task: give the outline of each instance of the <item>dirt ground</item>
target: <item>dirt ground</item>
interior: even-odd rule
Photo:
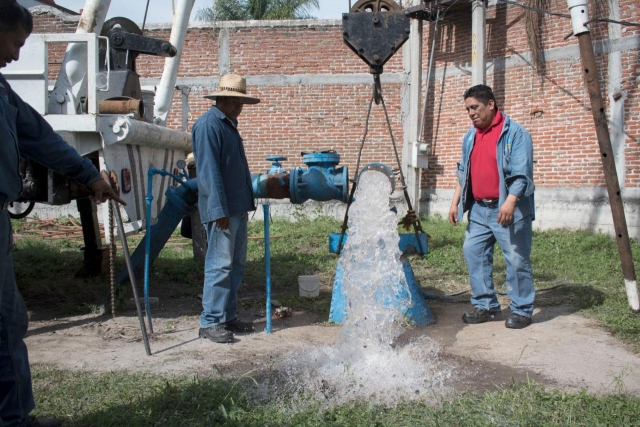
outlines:
[[[139,320],[134,309],[119,314],[116,318],[106,315],[88,315],[32,321],[26,341],[32,363],[42,363],[66,369],[83,369],[94,373],[120,369],[167,374],[237,375],[252,371],[289,352],[334,344],[341,333],[340,325],[332,325],[313,314],[293,310],[293,316],[281,319],[273,317],[271,334],[264,333],[265,319],[259,312],[242,311],[241,318],[255,322],[257,333],[238,336],[232,344],[216,344],[198,338],[197,317],[201,302],[195,297],[176,300],[167,299],[152,309],[154,331],[150,340],[152,356],[146,356],[141,336]],[[397,340],[399,346],[422,336],[430,337],[439,344],[438,358],[454,369],[449,386],[456,391],[472,390],[489,390],[512,381],[522,382],[532,379],[548,388],[575,391],[584,389],[597,394],[623,392],[640,396],[640,356],[634,354],[592,321],[574,313],[571,306],[544,307],[536,310],[533,325],[523,330],[508,330],[502,321],[475,325],[464,325],[460,318],[470,305],[430,301],[429,305],[436,319],[436,325],[410,328]]]

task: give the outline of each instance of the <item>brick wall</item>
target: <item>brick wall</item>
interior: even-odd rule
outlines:
[[[189,30],[179,73],[180,79],[215,78],[219,76],[220,37],[223,30],[229,42],[229,70],[259,82],[250,87],[250,93],[262,99],[260,104],[246,107],[241,118],[240,129],[244,137],[251,170],[256,172],[268,169],[265,156],[279,154],[289,158],[285,166],[301,165],[300,151],[334,148],[342,155],[342,164],[348,165],[353,174],[371,92],[367,66],[343,44],[340,21],[287,21],[283,22],[199,24]],[[541,36],[547,59],[542,76],[527,63],[529,51],[523,10],[510,4],[487,9],[487,59],[494,64],[487,74],[487,83],[494,88],[500,108],[528,129],[533,136],[535,155],[535,180],[538,189],[592,188],[605,186],[588,96],[584,87],[576,37],[564,38],[571,29],[570,20],[561,17],[545,16]],[[470,123],[464,110],[461,94],[471,83],[469,64],[471,52],[471,19],[470,8],[446,14],[437,32],[434,56],[434,79],[430,84],[423,138],[432,144],[428,170],[423,170],[421,187],[426,190],[452,189],[455,184],[455,166],[460,154],[460,140]],[[622,91],[625,119],[624,140],[625,188],[640,188],[640,43],[634,46],[621,49]],[[383,90],[398,148],[402,150],[402,83],[404,79],[401,50],[385,66]],[[373,106],[368,139],[362,153],[362,164],[379,160],[395,167],[396,163],[381,106]],[[48,13],[37,13],[35,17],[35,32],[74,31],[76,22]],[[189,95],[189,127],[211,105],[201,96],[215,91],[216,87],[194,84]],[[137,70],[143,79],[159,79],[165,62],[162,58],[139,56]],[[621,21],[640,22],[640,6],[636,0],[620,0]],[[176,91],[167,125],[176,128],[182,128],[182,92]],[[433,29],[425,22],[423,44],[424,76],[428,65]],[[597,55],[603,93],[607,95],[607,49]],[[592,37],[599,42],[608,38],[608,24],[592,23]],[[592,2],[592,14],[608,18],[607,2]],[[145,34],[168,40],[169,29],[151,26]],[[623,27],[623,41],[636,40],[640,35],[638,27]],[[550,12],[567,13],[565,0],[549,0]],[[277,83],[283,77],[300,77],[299,83]]]

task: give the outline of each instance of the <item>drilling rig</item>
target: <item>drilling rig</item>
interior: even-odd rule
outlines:
[[[75,34],[31,34],[21,52],[21,59],[5,68],[3,73],[16,92],[42,115],[56,131],[83,156],[89,158],[110,180],[127,204],[124,208],[125,228],[128,232],[142,230],[145,213],[146,172],[153,167],[171,170],[191,152],[191,138],[188,133],[164,127],[172,99],[179,63],[194,0],[177,0],[170,41],[147,37],[135,23],[126,18],[112,18],[105,21],[111,0],[87,0]],[[27,159],[21,159],[21,172],[23,179],[23,192],[19,200],[22,212],[13,212],[14,217],[25,217],[36,203],[63,205],[75,202],[82,222],[84,245],[84,275],[104,274],[108,267],[108,246],[104,244],[98,221],[98,207],[89,197],[87,190],[65,177]],[[143,93],[136,69],[136,58],[140,55],[152,55],[166,58],[161,82],[154,93]],[[165,202],[164,190],[172,184],[170,178],[164,177],[153,183],[153,189],[159,196],[151,208],[151,216],[155,219]],[[56,77],[49,65],[54,64],[61,44],[66,50]],[[101,206],[106,230],[114,226],[108,203]],[[49,79],[54,77],[55,81],[51,89]]]

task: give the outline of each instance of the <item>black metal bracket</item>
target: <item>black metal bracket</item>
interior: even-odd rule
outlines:
[[[342,15],[343,29],[343,39],[346,45],[352,50],[366,63],[370,66],[371,73],[380,75],[383,71],[383,66],[404,43],[408,40],[410,31],[410,18],[401,11],[399,12],[355,13],[346,13]]]
[[[175,47],[168,42],[163,40],[148,37],[120,30],[113,30],[108,34],[111,52],[111,68],[114,70],[126,70],[124,69],[134,70],[133,64],[136,57],[140,54],[144,54],[167,57],[172,57],[176,55],[177,51]]]
[[[436,21],[438,13],[438,9],[442,8],[441,4],[443,0],[435,0],[431,1],[426,1],[422,4],[417,6],[410,7],[404,10],[405,15],[411,18],[416,19],[430,21]]]

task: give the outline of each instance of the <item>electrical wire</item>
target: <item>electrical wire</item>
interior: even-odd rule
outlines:
[[[555,16],[571,19],[571,14],[556,13],[541,9],[521,4],[515,1],[509,0],[496,0],[496,3],[508,4],[512,5],[528,10],[550,15]],[[620,21],[603,18],[596,19],[592,19],[586,23],[595,22],[602,22],[618,24],[626,26],[633,26],[640,27],[640,23],[635,23],[624,21]]]
[[[147,0],[147,2],[144,15],[141,31],[143,34],[146,22],[148,10],[149,8],[150,0]]]
[[[422,294],[425,299],[434,300],[440,300],[446,302],[467,302],[468,299],[453,298],[462,295],[466,293],[470,292],[470,289],[465,290],[450,294],[437,294],[424,291],[423,290]],[[556,285],[545,288],[539,289],[535,289],[536,293],[548,291],[556,289],[562,287],[566,286],[570,286],[570,284],[565,283],[561,283]],[[508,294],[504,292],[495,292],[496,295],[507,296]]]

